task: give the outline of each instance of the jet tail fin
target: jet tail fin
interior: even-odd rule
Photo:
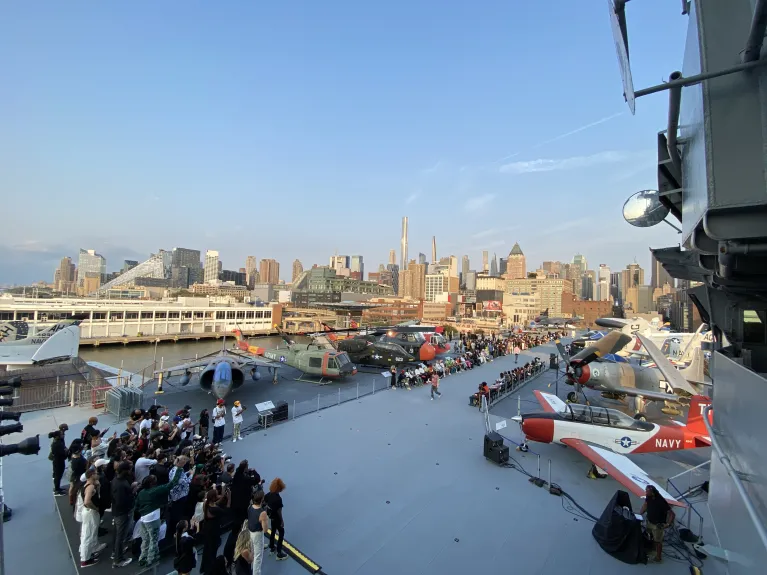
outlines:
[[[28,336],[28,323],[21,321],[8,321],[0,323],[0,342],[12,342],[24,339]]]
[[[712,403],[711,398],[703,396],[697,395],[692,397],[688,413],[686,426],[689,431],[696,434],[707,437],[708,433],[703,418],[703,413],[705,408]],[[709,423],[713,426],[713,408],[709,413]]]
[[[705,370],[703,353],[702,349],[699,347],[694,350],[692,360],[689,366],[679,371],[681,374],[688,382],[701,385],[705,383]]]

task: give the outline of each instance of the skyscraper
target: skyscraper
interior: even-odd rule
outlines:
[[[484,251],[482,252],[483,262],[483,271],[488,273],[489,269],[488,251]]]
[[[637,263],[633,263],[626,266],[626,269],[621,271],[621,292],[622,300],[625,304],[627,302],[629,289],[638,287],[644,284],[644,270]]]
[[[207,250],[205,255],[204,272],[204,282],[207,283],[215,282],[218,278],[219,274],[219,252],[214,250]]]
[[[280,279],[280,263],[273,259],[262,259],[260,263],[260,270],[259,274],[261,282],[273,285],[278,284]]]
[[[459,278],[458,260],[457,256],[453,255],[449,255],[449,276]]]
[[[400,264],[400,271],[405,270],[408,262],[408,218],[403,216],[402,223],[401,245]]]
[[[247,288],[252,289],[257,281],[256,281],[258,273],[257,272],[257,257],[250,255],[246,257],[245,267],[246,279]]]
[[[497,258],[495,252],[490,263],[489,275],[493,277],[497,277],[498,273]]]
[[[663,267],[653,254],[651,260],[651,285],[652,289],[661,288],[667,283],[672,287],[675,287],[675,281]]]
[[[512,248],[507,257],[506,268],[506,279],[524,279],[527,277],[526,262],[525,256],[518,243],[515,243]]]
[[[292,265],[292,273],[291,282],[295,282],[295,281],[302,272],[303,274],[303,266],[299,259],[295,259]]]
[[[573,279],[573,291],[578,298],[582,297],[582,277],[587,269],[587,261],[585,257],[580,254],[576,254],[573,258],[570,268],[570,276],[568,279]]]
[[[470,270],[470,261],[468,255],[464,255],[462,258],[462,263],[461,272],[463,277],[463,281],[465,282],[465,278],[468,273]]]
[[[77,267],[78,273],[78,286],[83,287],[87,273],[92,275],[88,277],[94,277],[99,276],[100,282],[104,281],[106,274],[106,259],[101,255],[92,250],[88,250],[80,249]]]
[[[355,255],[350,257],[349,267],[351,272],[351,276],[353,279],[364,280],[364,264],[362,255]]]
[[[75,291],[76,268],[70,257],[64,257],[61,260],[54,277],[54,290],[66,293]]]
[[[431,263],[436,263],[437,261],[437,255],[436,240],[436,236],[433,236],[432,241],[432,258]]]
[[[396,250],[392,249],[389,253],[389,259],[388,264],[391,265],[396,265]]]

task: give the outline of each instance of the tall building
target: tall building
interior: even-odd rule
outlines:
[[[205,256],[203,281],[206,283],[215,283],[218,279],[220,271],[220,267],[219,252],[214,250],[207,250]]]
[[[625,269],[621,271],[621,298],[624,303],[628,301],[628,290],[631,288],[637,287],[644,284],[644,270],[636,262],[628,265]]]
[[[353,279],[364,280],[364,263],[362,255],[355,255],[350,257],[350,261],[349,266],[351,272],[351,276]]]
[[[460,276],[458,265],[458,260],[457,256],[451,255],[449,258],[449,276],[452,277],[459,278]]]
[[[425,282],[427,265],[424,263],[418,263],[414,260],[409,260],[407,269],[400,272],[399,277],[398,294],[402,297],[408,297],[414,299],[424,299],[425,295]]]
[[[596,281],[597,273],[593,270],[586,270],[583,274],[581,280],[581,298],[584,300],[596,300],[596,287],[597,279]]]
[[[92,278],[99,277],[100,282],[104,280],[107,274],[106,267],[106,259],[101,255],[92,250],[88,250],[80,249],[79,254],[77,267],[78,273],[78,286],[83,287],[86,276]]]
[[[437,255],[436,240],[436,236],[433,236],[432,241],[432,257],[431,262],[436,264],[437,260]]]
[[[587,260],[582,254],[576,254],[573,259],[570,265],[570,270],[568,278],[573,281],[573,293],[578,297],[582,297],[582,276],[587,270]]]
[[[667,272],[653,254],[651,257],[651,285],[652,289],[661,288],[668,283],[671,287],[675,287],[675,280]]]
[[[594,299],[600,301],[607,301],[612,299],[611,292],[611,278],[612,276],[610,268],[605,264],[599,264],[598,273],[596,280],[596,290]]]
[[[258,273],[257,264],[257,260],[256,256],[250,255],[246,257],[245,265],[246,281],[248,289],[253,289],[256,283],[258,283],[257,278]]]
[[[526,260],[525,256],[518,243],[516,241],[509,253],[506,262],[506,279],[523,279],[527,277]]]
[[[389,253],[389,259],[388,264],[391,265],[395,265],[396,263],[396,250],[392,249]]]
[[[177,247],[172,250],[171,255],[171,284],[173,287],[186,288],[196,283],[202,283],[204,280],[203,267],[201,263],[201,254],[199,250],[195,250]]]
[[[542,265],[542,269],[547,272],[547,276],[557,275],[555,276],[562,276],[562,266],[561,262],[557,261],[544,261]]]
[[[399,282],[400,270],[399,266],[395,263],[391,263],[386,266],[387,271],[391,274],[391,285],[395,294],[399,294]]]
[[[493,277],[497,277],[498,275],[498,271],[497,258],[495,252],[490,263],[489,275]]]
[[[426,255],[422,253],[419,253],[418,256],[418,264],[421,265],[426,265],[427,261],[426,260]]]
[[[488,251],[483,251],[482,253],[483,271],[487,273],[489,270],[489,266]]]
[[[76,267],[69,256],[61,259],[59,266],[56,270],[54,277],[54,290],[66,293],[74,292],[76,288]]]
[[[498,270],[498,275],[501,277],[505,277],[507,272],[508,259],[506,258],[501,258],[499,259]]]
[[[403,216],[402,223],[401,245],[400,264],[400,270],[406,270],[408,262],[408,218]]]
[[[272,285],[279,284],[280,276],[280,263],[273,259],[262,259],[260,263],[260,268],[259,272],[260,282]]]
[[[292,265],[292,270],[291,283],[295,282],[296,279],[303,273],[304,269],[302,264],[299,259],[295,259]]]

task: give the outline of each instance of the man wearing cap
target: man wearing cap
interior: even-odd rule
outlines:
[[[233,405],[232,413],[233,425],[233,437],[232,441],[235,442],[241,440],[240,431],[241,423],[243,422],[243,418],[242,413],[244,410],[239,401],[235,401]]]
[[[217,404],[213,411],[214,426],[212,444],[218,444],[222,443],[224,432],[226,411],[224,399],[218,399]]]

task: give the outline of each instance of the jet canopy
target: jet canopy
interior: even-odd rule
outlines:
[[[569,403],[566,407],[567,408],[559,413],[565,420],[627,429],[637,429],[648,430],[653,429],[653,425],[635,419],[618,410],[600,407]]]

